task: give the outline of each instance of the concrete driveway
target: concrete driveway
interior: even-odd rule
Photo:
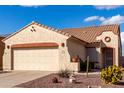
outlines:
[[[53,72],[47,72],[43,71],[45,72],[41,71],[12,71],[8,73],[0,73],[0,88],[9,88],[14,87],[14,86],[25,82],[39,78],[49,74]]]

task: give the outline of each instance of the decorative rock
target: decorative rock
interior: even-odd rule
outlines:
[[[72,75],[69,77],[69,82],[71,83],[75,83],[76,81],[75,77]]]
[[[53,83],[58,83],[59,82],[57,77],[54,77],[52,80]]]

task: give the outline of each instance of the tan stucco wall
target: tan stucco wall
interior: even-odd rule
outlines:
[[[115,48],[115,65],[119,66],[119,57],[120,59],[119,54],[120,53],[119,46],[120,48],[119,43],[119,36],[114,34],[114,33],[110,31],[108,32],[104,32],[99,36],[95,39],[99,40],[103,40],[101,41],[105,44],[101,44],[101,47],[108,47]],[[111,41],[110,42],[106,42],[105,39],[105,37],[110,37],[111,39]],[[99,57],[100,55],[99,62],[103,61],[102,60],[101,57],[101,53],[100,49],[98,49],[99,51]],[[101,64],[102,64],[102,63],[101,62]]]
[[[86,53],[84,44],[80,41],[76,39],[72,38],[69,38],[66,42],[66,48],[62,49],[61,53],[59,54],[61,54],[61,58],[63,61],[60,67],[61,69],[64,68],[64,69],[68,68],[66,69],[70,68],[72,70],[79,71],[80,69],[80,67],[78,63],[75,63],[71,62],[70,64],[71,58],[72,57],[74,57],[78,55],[83,61],[86,57]]]
[[[83,44],[84,43],[78,40],[73,38],[69,38],[67,41],[67,45],[70,56],[72,57],[79,56],[83,61],[86,57],[86,52],[85,45]]]
[[[53,31],[40,27],[34,24],[35,25],[30,26],[21,31],[15,35],[14,35],[6,40],[4,41],[5,45],[5,47],[3,59],[3,68],[6,70],[10,70],[11,68],[11,64],[12,60],[11,56],[12,56],[11,52],[11,48],[9,49],[7,49],[7,45],[11,46],[11,45],[15,44],[28,43],[49,42],[55,42],[59,44],[58,50],[59,52],[59,63],[60,69],[64,69],[66,68],[70,69],[74,68],[74,70],[78,70],[78,64],[73,65],[70,61],[70,55],[68,51],[68,46],[66,46],[67,40],[70,37],[66,36],[65,36],[61,34],[59,34]],[[84,46],[79,44],[78,46],[78,42],[74,43],[73,41],[73,44],[70,40],[71,43],[69,44],[73,47],[72,48],[71,50],[74,50],[72,51],[69,51],[73,53],[70,54],[76,53],[74,52],[73,51],[76,51],[75,50],[76,49],[80,50],[80,48],[82,49],[82,53],[84,53]],[[30,30],[32,26],[34,26],[34,27],[36,31],[33,32],[31,31]],[[63,47],[62,48],[61,43],[65,43],[65,47]],[[79,41],[78,39],[77,41]]]

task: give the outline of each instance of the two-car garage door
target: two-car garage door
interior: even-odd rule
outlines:
[[[13,69],[16,70],[35,70],[50,71],[58,71],[59,69],[58,53],[58,49],[56,48],[43,48],[35,49],[30,48],[26,49],[14,49],[13,52]]]

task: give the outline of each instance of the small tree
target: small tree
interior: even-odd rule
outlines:
[[[119,82],[122,78],[122,72],[121,68],[120,68],[115,65],[107,67],[103,69],[102,68],[101,74],[101,78],[106,84],[110,83],[114,84]]]

